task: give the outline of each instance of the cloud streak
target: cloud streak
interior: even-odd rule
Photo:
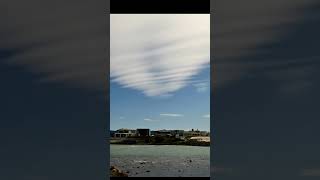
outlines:
[[[145,118],[144,121],[151,122],[158,122],[160,120],[148,119],[150,118]]]
[[[110,72],[111,82],[115,82],[126,88],[130,88],[140,91],[147,96],[167,96],[189,85],[189,81],[202,70],[208,66],[210,62],[210,15],[142,15],[137,14],[133,15],[127,15],[111,14],[110,32],[111,36],[110,67]],[[193,24],[192,28],[189,24]]]
[[[210,118],[210,114],[208,114],[206,115],[201,116],[204,118]]]
[[[160,116],[164,116],[175,117],[181,117],[184,115],[180,114],[175,114],[167,113],[164,113],[160,114]]]

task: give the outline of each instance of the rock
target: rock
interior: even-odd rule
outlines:
[[[146,172],[150,172],[148,169]]]
[[[111,177],[128,177],[128,175],[129,174],[125,173],[119,169],[114,166],[112,166],[111,165],[110,170]]]
[[[189,162],[192,162],[192,160],[189,160]]]

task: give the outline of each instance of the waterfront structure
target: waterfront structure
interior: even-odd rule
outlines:
[[[169,130],[164,129],[162,130],[157,131],[157,134],[155,135],[162,136],[172,136],[171,131]]]
[[[135,129],[137,130],[122,128],[115,131],[110,131],[110,136],[113,137],[118,138],[137,137],[156,136],[169,137],[173,137],[183,139],[185,139],[185,137],[191,137],[206,136],[210,136],[210,132],[205,131],[201,131],[192,129],[191,131],[177,130],[171,130],[161,129],[163,130],[150,131],[150,129],[143,128]]]
[[[150,136],[150,129],[137,129],[136,132],[137,136],[141,136],[145,137],[146,136]]]
[[[136,130],[121,128],[123,129],[120,129],[115,132],[113,137],[122,138],[130,137],[135,136],[137,135],[137,131]]]
[[[200,136],[210,136],[209,132],[205,131],[200,131]]]
[[[150,136],[155,136],[157,133],[157,131],[150,131]]]
[[[196,136],[200,136],[200,131],[185,131],[184,134],[185,137]]]
[[[204,131],[194,130],[190,130],[192,131],[184,131],[184,136],[187,137],[202,136],[210,136],[210,132]]]
[[[184,130],[173,130],[171,131],[172,135],[177,136],[175,135],[182,136],[184,135]]]
[[[193,137],[189,138],[192,140],[196,140],[202,142],[210,142],[210,137],[206,136],[199,136],[197,137]]]
[[[114,136],[117,131],[111,130],[110,131],[110,137],[114,137]]]

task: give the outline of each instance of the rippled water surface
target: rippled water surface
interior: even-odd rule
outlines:
[[[192,146],[163,145],[111,145],[110,149],[111,153],[110,155],[111,159],[110,164],[116,166],[130,175],[128,176],[168,176],[175,177],[179,176],[186,177],[192,176],[203,177],[209,177],[210,171],[210,147]]]

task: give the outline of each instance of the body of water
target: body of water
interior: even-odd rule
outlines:
[[[111,144],[110,165],[113,165],[126,172],[131,176],[167,177],[210,177],[210,147],[196,146],[189,146],[167,145],[119,145]]]

